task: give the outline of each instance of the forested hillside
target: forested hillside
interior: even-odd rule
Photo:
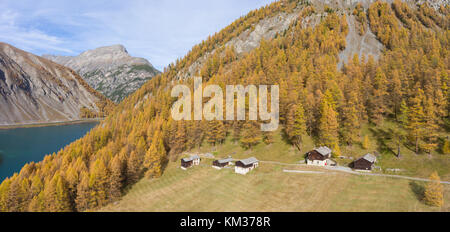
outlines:
[[[448,55],[450,34],[449,27],[450,7],[444,6],[436,10],[428,5],[413,6],[399,1],[393,3],[375,2],[367,8],[356,4],[350,9],[337,9],[315,2],[289,0],[276,2],[266,7],[251,12],[195,47],[184,57],[148,82],[143,87],[127,98],[98,126],[81,139],[71,144],[56,154],[49,155],[41,162],[28,164],[17,174],[5,180],[0,186],[0,211],[81,211],[98,208],[120,198],[126,189],[141,178],[157,178],[163,174],[166,163],[183,151],[205,143],[221,144],[228,134],[242,146],[249,149],[260,143],[271,144],[273,132],[260,132],[259,123],[252,121],[173,121],[170,116],[170,108],[175,99],[170,96],[171,87],[179,83],[193,87],[193,78],[181,79],[178,74],[205,54],[214,51],[203,64],[199,73],[205,85],[214,83],[223,86],[227,84],[263,84],[280,86],[280,120],[287,142],[301,148],[304,135],[312,136],[316,145],[328,145],[337,153],[342,148],[360,142],[361,125],[368,123],[376,127],[388,120],[394,122],[400,129],[393,133],[398,142],[412,149],[418,154],[442,153],[449,142],[443,135],[449,127],[449,106],[448,78],[450,61]],[[291,12],[297,9],[300,15],[289,28],[270,40],[262,40],[259,47],[245,54],[237,55],[233,47],[224,47],[225,43],[260,20],[275,15],[279,12]],[[347,18],[354,13],[358,15],[362,34],[370,30],[386,48],[378,61],[371,57],[352,57],[340,71],[337,67],[339,54],[345,49],[348,29]],[[313,17],[320,19],[316,24],[304,23]]]

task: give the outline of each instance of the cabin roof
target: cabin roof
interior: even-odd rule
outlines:
[[[193,160],[201,158],[197,155],[194,155],[187,158],[185,158],[181,159],[185,162],[188,162]]]
[[[218,160],[218,163],[227,163],[233,161],[232,157],[228,157],[228,158]]]
[[[246,165],[248,165],[258,162],[258,161],[255,157],[252,157],[245,159],[239,161],[243,164]]]
[[[331,149],[325,146],[321,146],[323,147],[320,147],[314,150],[316,151],[323,156],[325,156],[331,153],[332,152]]]
[[[361,158],[364,159],[372,163],[374,163],[376,161],[376,157],[373,155],[369,153],[368,153]]]

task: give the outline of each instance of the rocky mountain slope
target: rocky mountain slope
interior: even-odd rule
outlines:
[[[77,56],[65,56],[43,55],[46,58],[77,71],[87,82],[92,87],[114,101],[119,102],[139,88],[148,80],[160,72],[154,68],[150,62],[143,58],[131,57],[123,45],[113,45],[86,51]]]
[[[4,43],[0,43],[0,125],[5,125],[54,122],[73,120],[77,120],[81,118],[80,110],[88,111],[94,115],[98,115],[102,110],[107,99],[93,89],[77,74],[72,70],[43,58],[29,53]]]

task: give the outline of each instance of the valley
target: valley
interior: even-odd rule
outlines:
[[[89,85],[113,101],[117,103],[121,101],[126,97],[138,89],[151,78],[160,73],[160,71],[156,70],[150,62],[143,58],[131,57],[126,49],[123,45],[113,45],[98,48],[86,51],[76,56],[65,56],[43,55],[43,57],[70,68],[79,73]]]
[[[369,154],[370,169],[376,174],[396,175],[446,181],[450,180],[450,137],[449,22],[450,8],[446,2],[433,0],[433,4],[413,1],[357,1],[281,0],[250,12],[193,47],[186,55],[170,64],[164,71],[150,78],[139,88],[114,106],[108,104],[108,114],[100,123],[81,138],[39,162],[26,164],[19,173],[5,179],[0,185],[0,211],[206,211],[449,211],[449,185],[434,181],[426,183],[418,180],[352,174],[329,169],[298,165],[310,151],[316,151],[322,164],[328,158],[344,168]],[[201,77],[205,88],[209,85],[279,85],[279,93],[279,108],[279,128],[275,131],[260,131],[260,124],[268,121],[261,118],[242,120],[174,120],[171,108],[178,98],[171,95],[171,90],[178,84],[187,85],[186,92],[192,91],[195,77]],[[239,160],[254,157],[263,162],[245,176],[235,174],[231,168],[213,169],[209,158],[204,158],[200,164],[185,171],[179,168],[180,161],[189,154],[210,153],[217,158],[232,157]],[[202,104],[209,104],[214,111],[224,105],[212,100],[221,93],[202,99]],[[99,115],[94,105],[86,105],[82,110],[82,116],[95,117]],[[112,50],[131,59],[123,46],[113,46]],[[14,86],[27,90],[27,85],[18,80]],[[251,101],[250,96],[245,98],[244,105],[248,109]],[[323,147],[326,155],[316,150]],[[303,172],[283,172],[284,169]],[[100,81],[103,74],[93,78]],[[254,102],[263,101],[260,95]]]

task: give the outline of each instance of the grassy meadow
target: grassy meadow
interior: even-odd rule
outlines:
[[[103,208],[99,211],[224,211],[230,212],[241,211],[407,211],[411,212],[422,211],[450,211],[450,185],[444,185],[445,206],[439,208],[426,206],[421,199],[423,194],[425,183],[393,178],[362,176],[328,171],[319,168],[283,166],[275,164],[261,163],[258,168],[246,175],[235,174],[231,168],[216,170],[210,166],[211,160],[204,159],[201,165],[184,171],[179,168],[178,162],[170,162],[163,176],[157,179],[144,179],[134,185],[122,199]],[[283,173],[282,168],[323,171],[325,173],[317,174]]]
[[[369,135],[369,145],[368,149],[364,149],[361,143],[356,143],[351,146],[341,146],[341,152],[343,156],[354,158],[352,159],[344,159],[334,158],[339,165],[346,166],[356,159],[367,153],[376,151],[379,155],[377,165],[383,169],[382,173],[402,175],[426,178],[434,171],[438,172],[442,180],[450,181],[450,155],[438,152],[434,152],[430,155],[426,154],[415,154],[413,147],[409,146],[401,145],[401,158],[396,157],[397,146],[393,139],[391,134],[394,129],[400,130],[395,123],[386,120],[381,126],[375,127],[365,124],[361,130],[361,141],[365,135]],[[238,141],[233,141],[229,135],[224,143],[215,147],[205,143],[199,148],[189,151],[193,153],[197,152],[204,153],[209,152],[213,153],[216,157],[223,158],[229,155],[237,159],[246,158],[253,156],[261,160],[274,161],[286,163],[297,163],[304,158],[305,154],[316,147],[314,144],[319,142],[308,136],[305,136],[303,144],[302,150],[298,151],[295,147],[287,143],[283,138],[281,130],[275,132],[273,138],[274,142],[268,145],[261,143],[250,150],[246,150],[240,146]],[[401,172],[390,172],[385,170],[388,169],[401,169]],[[443,137],[450,135],[449,133],[442,132],[440,136]]]
[[[217,159],[232,155],[236,160],[253,156],[263,161],[274,161],[287,164],[278,164],[262,162],[258,168],[245,176],[235,174],[233,168],[218,170],[211,167],[212,159],[203,159],[201,165],[184,171],[179,168],[179,158],[169,162],[161,178],[155,179],[143,179],[129,189],[122,199],[99,210],[102,211],[268,211],[406,211],[410,212],[423,211],[450,211],[450,185],[444,185],[444,206],[440,208],[427,206],[422,200],[426,182],[414,181],[384,177],[354,175],[315,167],[292,165],[304,159],[304,154],[315,147],[316,142],[310,137],[305,137],[302,151],[298,150],[284,140],[280,130],[273,136],[273,143],[268,145],[261,143],[247,151],[229,136],[223,144],[214,147],[205,143],[200,147],[189,152],[194,153],[212,152]],[[431,172],[438,171],[442,180],[450,180],[450,156],[436,152],[431,155],[423,154],[416,155],[410,148],[402,145],[400,159],[395,156],[396,145],[390,136],[390,131],[395,129],[395,124],[386,122],[380,127],[374,128],[365,124],[361,131],[361,138],[365,135],[369,135],[370,141],[368,149],[363,149],[361,144],[341,147],[342,155],[355,159],[369,152],[377,151],[379,154],[377,166],[381,166],[383,170],[378,172],[428,178]],[[283,169],[313,170],[324,172],[319,174],[284,173]],[[353,160],[334,158],[342,167],[347,165]],[[398,168],[403,170],[398,173],[386,172],[385,168]]]

